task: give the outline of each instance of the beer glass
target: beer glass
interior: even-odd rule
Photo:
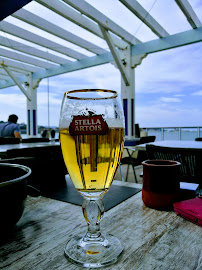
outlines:
[[[109,189],[119,166],[124,144],[124,119],[122,107],[116,91],[97,89],[85,89],[81,90],[76,90],[65,92],[61,108],[60,121],[59,127],[61,147],[65,163],[71,179],[78,192],[82,195],[84,199],[82,207],[84,217],[88,225],[88,229],[85,235],[77,235],[70,239],[65,248],[65,254],[71,262],[73,262],[84,267],[99,267],[113,263],[117,260],[123,250],[121,243],[117,238],[109,234],[101,233],[100,228],[100,221],[104,213],[103,196]]]

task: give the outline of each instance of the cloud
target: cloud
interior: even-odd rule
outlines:
[[[182,101],[178,98],[168,97],[161,97],[160,100],[161,101],[169,103],[171,102],[171,103],[175,102],[174,103],[180,102]]]
[[[192,93],[192,95],[201,96],[202,96],[202,90]]]
[[[182,94],[177,94],[173,96],[178,97],[183,97],[187,95]]]
[[[175,127],[192,126],[190,127],[197,126],[201,126],[202,112],[200,109],[196,108],[189,108],[191,107],[182,108],[178,106],[173,106],[171,103],[168,107],[162,104],[156,104],[152,106],[136,106],[136,111],[135,109],[136,114],[135,119],[136,117],[136,123],[139,123],[140,127]]]
[[[161,52],[151,54],[146,57],[142,62],[142,64],[135,69],[136,92],[145,93],[158,93],[158,92],[179,94],[187,92],[197,87],[202,84],[202,78],[201,74],[202,70],[201,61],[201,49],[202,45],[199,43],[190,45]]]
[[[16,93],[9,93],[9,89],[6,90],[8,91],[3,91],[6,93],[0,93],[0,120],[5,121],[7,121],[9,115],[12,114],[17,114],[19,118],[18,121],[19,123],[26,122],[27,122],[26,102],[26,97],[19,91]]]
[[[40,93],[40,91],[37,95],[37,102],[38,106],[47,106],[48,102],[48,94],[44,92]],[[61,105],[62,100],[57,98],[57,94],[55,93],[49,93],[49,102],[50,106]]]

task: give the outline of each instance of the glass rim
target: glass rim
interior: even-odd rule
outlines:
[[[0,167],[6,167],[15,168],[13,167],[18,168],[24,170],[25,174],[22,175],[14,179],[9,180],[2,182],[0,182],[0,188],[4,186],[5,186],[19,182],[27,178],[31,173],[31,169],[29,167],[22,165],[18,164],[4,163],[0,163]]]
[[[118,97],[118,92],[114,90],[100,89],[80,89],[76,90],[73,90],[67,91],[63,94],[67,96],[65,97],[69,99],[82,100],[98,100],[109,99]],[[111,93],[112,95],[113,96],[105,97],[97,97],[99,98],[91,97],[81,97],[71,96],[68,94],[77,93],[84,93],[86,92],[100,92]]]

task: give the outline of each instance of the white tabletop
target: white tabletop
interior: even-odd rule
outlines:
[[[166,140],[162,141],[158,141],[150,143],[147,144],[153,145],[165,147],[179,148],[190,149],[202,149],[202,142],[198,141],[191,141],[173,140]],[[141,144],[134,147],[131,147],[130,150],[146,150],[146,144]]]
[[[0,145],[0,154],[2,153],[6,153],[7,150],[16,149],[30,148],[37,147],[47,146],[56,145],[60,145],[60,143],[59,142],[51,141],[49,142],[44,142],[30,143],[26,143],[12,144],[8,144]]]

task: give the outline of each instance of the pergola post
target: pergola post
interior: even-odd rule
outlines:
[[[38,135],[37,120],[37,88],[39,84],[40,80],[33,80],[33,74],[31,73],[30,72],[27,76],[27,81],[25,84],[27,91],[29,94],[31,98],[31,100],[28,100],[27,98],[27,136],[30,137],[34,137]]]
[[[125,119],[125,136],[127,139],[131,139],[135,138],[135,133],[136,135],[135,128],[135,68],[142,63],[142,60],[148,55],[146,54],[142,54],[134,56],[132,56],[131,47],[132,46],[128,46],[126,49],[121,51],[121,56],[122,62],[125,68],[125,73],[127,74],[129,81],[129,85],[126,85],[126,84],[122,76],[121,77],[121,96],[123,107]]]
[[[121,53],[121,57],[124,67],[129,79],[129,85],[126,85],[125,81],[124,81],[122,76],[121,78],[121,96],[123,107],[125,119],[125,135],[127,139],[131,139],[135,137],[135,72],[133,66],[132,68],[132,63],[131,48],[129,45],[126,50],[122,50]]]

